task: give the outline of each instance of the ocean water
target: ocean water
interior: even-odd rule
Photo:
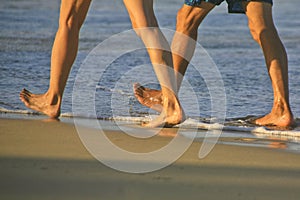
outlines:
[[[262,52],[257,44],[253,41],[248,29],[246,16],[241,14],[227,14],[226,2],[212,11],[200,26],[198,42],[216,65],[223,81],[226,97],[224,103],[226,111],[226,121],[234,122],[225,127],[230,130],[250,132],[254,130],[263,134],[267,129],[262,130],[243,124],[243,119],[249,116],[260,116],[269,112],[272,108],[273,98],[271,83],[267,73]],[[60,1],[32,0],[27,1],[13,0],[7,1],[1,0],[0,9],[0,105],[0,112],[4,115],[8,113],[18,113],[22,115],[33,113],[26,108],[19,99],[19,93],[23,87],[35,93],[42,93],[47,90],[49,81],[51,48],[57,28]],[[144,49],[129,50],[115,59],[107,66],[104,74],[100,81],[95,85],[95,110],[87,110],[83,108],[79,111],[82,116],[96,117],[102,119],[113,118],[134,121],[155,113],[140,105],[134,97],[132,91],[132,85],[135,81],[144,83],[150,76],[152,82],[146,85],[154,88],[158,87],[147,53]],[[78,73],[92,51],[100,44],[111,39],[115,36],[131,29],[131,24],[126,10],[121,0],[108,1],[94,0],[92,4],[85,22],[80,33],[80,41],[78,55],[69,77],[63,99],[62,110],[63,116],[72,116],[72,99],[74,84]],[[290,102],[295,118],[300,119],[300,57],[300,15],[298,11],[300,0],[274,0],[273,12],[274,20],[280,36],[287,50],[289,61]],[[207,86],[206,77],[197,71],[197,62],[202,62],[200,58],[196,58],[196,64],[189,67],[184,80],[192,90],[194,97],[190,98],[190,90],[181,89],[180,98],[191,122],[196,119],[200,119],[205,122],[214,117],[212,110],[210,90]],[[176,0],[157,1],[155,3],[155,11],[160,25],[165,31],[175,30],[177,10],[182,6],[182,1]],[[94,101],[94,96],[90,97],[83,92],[80,100],[84,106],[87,101]],[[294,130],[284,134],[297,136],[300,131]],[[81,84],[88,84],[90,77],[86,77]],[[281,135],[285,133],[279,131],[272,134]],[[95,68],[95,75],[98,68],[94,62]],[[120,43],[119,47],[126,48]],[[208,126],[203,125],[204,130]],[[238,126],[234,123],[238,121]]]

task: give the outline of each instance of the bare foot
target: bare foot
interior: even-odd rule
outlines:
[[[43,113],[47,115],[51,118],[58,118],[60,114],[60,106],[58,102],[55,104],[48,103],[49,101],[46,94],[39,94],[41,95],[34,94],[29,91],[25,89],[23,89],[20,93],[20,99],[25,105],[27,107],[33,110]]]
[[[163,108],[162,105],[162,94],[160,90],[156,90],[143,87],[143,86],[138,83],[135,83],[133,86],[134,94],[136,98],[141,104],[154,110],[160,112],[162,112]]]
[[[164,104],[163,110],[159,116],[155,119],[146,124],[143,124],[143,126],[152,128],[157,127],[173,127],[173,126],[181,123],[186,119],[185,114],[177,98],[175,96],[175,102],[170,100],[166,98],[163,98],[163,106]]]
[[[283,109],[278,109],[275,111],[272,110],[272,112],[264,116],[253,121],[253,123],[258,125],[265,126],[273,126],[280,127],[284,128],[291,127],[295,126],[295,122],[292,114],[290,111],[282,112],[277,111]]]

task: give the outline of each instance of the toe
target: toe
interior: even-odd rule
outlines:
[[[20,93],[19,96],[19,98],[23,101],[25,98],[25,94],[24,93]]]
[[[140,98],[144,98],[144,92],[142,92],[146,89],[138,83],[137,83],[135,84],[134,85],[134,93],[135,97],[139,99]]]
[[[32,93],[26,89],[25,88],[21,91],[28,96],[31,96]]]
[[[134,92],[135,95],[142,96],[142,91],[139,89],[135,89]]]
[[[146,90],[146,88],[138,83],[136,83],[133,85],[134,91],[139,92],[144,92],[142,91]]]
[[[134,83],[133,86],[134,89],[138,88],[140,85],[139,83]]]

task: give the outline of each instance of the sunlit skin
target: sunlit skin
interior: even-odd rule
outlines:
[[[286,51],[279,37],[272,18],[272,5],[264,2],[252,1],[254,2],[245,2],[244,6],[248,20],[248,25],[253,38],[261,47],[264,55],[267,68],[272,84],[274,96],[274,100],[273,107],[270,113],[253,121],[254,124],[266,126],[289,127],[296,125],[290,108],[289,101],[288,74],[288,65]],[[178,11],[177,20],[176,31],[184,34],[196,41],[197,40],[198,28],[204,18],[214,7],[212,3],[201,2],[201,6],[194,7],[185,5]],[[185,53],[183,58],[177,55],[173,55],[173,60],[177,84],[177,90],[179,90],[183,75],[184,75],[191,57],[195,48],[195,43],[187,39],[185,44],[184,40],[180,39],[181,47]],[[156,90],[153,90],[135,85],[134,90],[135,97],[138,99],[140,103],[148,107],[158,107],[157,103],[162,102],[160,92]],[[178,38],[175,33],[172,46],[172,51],[176,46]]]
[[[43,94],[34,94],[24,88],[20,93],[20,100],[29,108],[47,115],[51,118],[59,118],[63,94],[70,71],[76,57],[78,49],[79,31],[84,21],[90,5],[90,0],[62,0],[60,9],[59,28],[56,35],[52,50],[51,63],[50,84],[47,92]],[[172,56],[169,49],[165,50],[162,48],[155,49],[147,48],[155,72],[162,88],[161,97],[163,104],[160,116],[149,123],[145,125],[149,127],[166,126],[172,126],[185,120],[185,116],[177,97],[177,92],[174,79],[175,77],[173,67]],[[146,47],[155,44],[158,48],[160,44],[165,47],[168,43],[159,29],[154,13],[152,0],[125,0],[124,3],[128,10],[132,24],[138,35],[143,41]],[[152,27],[145,31],[139,31],[139,28],[145,28]]]
[[[46,93],[42,94],[34,94],[24,88],[20,93],[20,100],[24,103],[26,107],[45,114],[52,118],[58,118],[60,115],[60,111],[62,100],[63,94],[70,71],[76,57],[78,48],[79,32],[82,25],[84,21],[90,5],[91,0],[62,0],[60,9],[59,26],[54,42],[52,49],[51,64],[50,80],[49,87]]]
[[[180,123],[185,120],[184,112],[178,100],[177,95],[177,91],[174,71],[173,66],[172,55],[167,41],[158,27],[158,25],[153,9],[153,0],[124,0],[124,3],[128,11],[133,27],[138,35],[142,40],[146,47],[156,75],[161,87],[161,94],[160,98],[162,102],[162,108],[160,116],[144,125],[148,127],[167,126],[172,126]]]

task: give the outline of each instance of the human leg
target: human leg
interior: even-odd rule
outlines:
[[[211,3],[208,3],[203,1],[200,5],[196,6],[183,5],[183,6],[178,12],[177,17],[176,32],[173,39],[171,48],[173,53],[172,55],[173,59],[175,73],[176,83],[177,90],[179,91],[181,85],[182,79],[184,75],[190,60],[193,55],[197,39],[198,33],[198,28],[201,23],[207,14],[213,9],[215,5]],[[142,105],[149,107],[157,111],[161,112],[161,106],[162,102],[161,97],[161,91],[147,88],[144,87],[139,84],[134,84],[134,90],[135,96]]]
[[[267,68],[272,84],[274,96],[274,100],[273,107],[270,113],[261,118],[257,119],[254,123],[261,125],[273,125],[283,127],[292,126],[294,123],[293,115],[290,108],[289,101],[288,73],[288,64],[286,52],[284,47],[279,37],[272,18],[272,5],[264,2],[253,1],[245,4],[245,11],[248,18],[250,31],[254,39],[261,47],[263,51]]]
[[[132,23],[133,27],[138,35],[142,40],[146,47],[155,72],[158,80],[161,86],[163,106],[161,115],[156,119],[150,122],[147,126],[152,127],[161,126],[159,125],[171,126],[179,123],[184,120],[185,116],[177,97],[177,93],[175,77],[173,67],[172,57],[170,48],[167,41],[158,27],[155,15],[153,9],[153,0],[124,0],[124,3],[129,13]]]
[[[57,118],[60,114],[60,109],[64,90],[70,70],[76,57],[78,48],[79,32],[82,25],[85,19],[91,0],[62,0],[60,9],[59,26],[52,49],[51,64],[50,81],[48,90],[46,93],[37,95],[32,93],[25,89],[21,90],[20,97],[21,101],[29,108],[43,113],[47,115],[52,118]]]

